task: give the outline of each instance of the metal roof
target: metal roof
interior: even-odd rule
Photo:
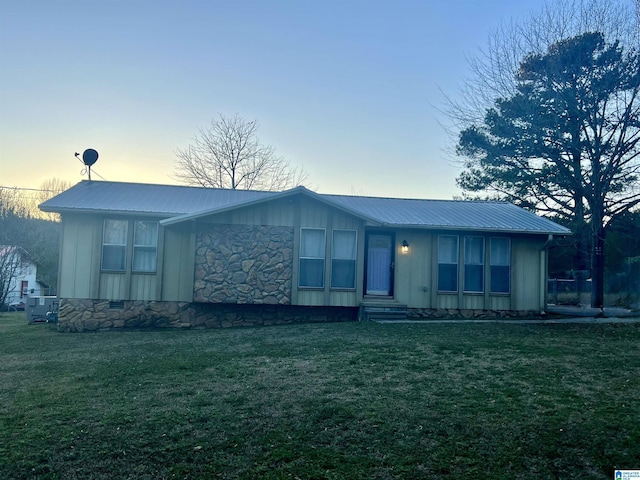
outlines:
[[[530,233],[570,234],[570,230],[551,221],[507,202],[447,200],[431,200],[327,195],[332,202],[348,207],[355,212],[372,217],[384,224],[398,226],[423,228],[508,231]]]
[[[450,230],[486,231],[564,235],[572,233],[568,229],[507,202],[405,199],[318,194],[301,187],[281,192],[266,192],[195,187],[97,181],[83,181],[39,206],[44,211],[63,212],[102,212],[156,215],[166,219],[163,223],[170,224],[205,216],[286,196],[305,195],[361,218],[372,224],[393,227]]]
[[[100,181],[89,181],[85,180],[40,205],[42,211],[65,212],[105,212],[156,215],[166,217],[203,211],[214,207],[231,206],[271,195],[275,192],[265,192],[241,190],[214,189],[210,188]]]

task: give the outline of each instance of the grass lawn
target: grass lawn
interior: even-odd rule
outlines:
[[[27,325],[24,313],[0,316],[0,479],[94,479],[237,478],[292,479],[612,479],[614,468],[640,469],[640,325],[580,325],[414,324],[334,323],[245,329],[140,331],[61,334],[48,325]]]

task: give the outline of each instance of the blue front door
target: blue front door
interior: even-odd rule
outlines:
[[[366,295],[389,296],[392,294],[393,254],[393,236],[389,234],[370,234],[367,238],[367,259],[366,282]]]

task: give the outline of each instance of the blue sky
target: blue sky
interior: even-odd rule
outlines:
[[[454,182],[461,169],[446,149],[450,143],[441,125],[444,94],[455,95],[467,71],[466,56],[485,46],[489,33],[503,21],[525,17],[541,8],[543,0],[358,1],[265,1],[27,0],[0,0],[0,186],[37,187],[52,176],[74,183],[86,178],[74,153],[94,147],[101,155],[93,169],[107,180],[152,183],[177,183],[171,179],[176,149],[186,147],[198,130],[220,113],[258,120],[260,141],[274,146],[280,155],[308,172],[310,185],[319,192],[444,199],[460,194]]]

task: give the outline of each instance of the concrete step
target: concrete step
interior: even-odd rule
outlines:
[[[399,305],[387,306],[375,305],[377,306],[367,305],[361,305],[361,319],[365,321],[388,320],[407,320],[407,307]]]

